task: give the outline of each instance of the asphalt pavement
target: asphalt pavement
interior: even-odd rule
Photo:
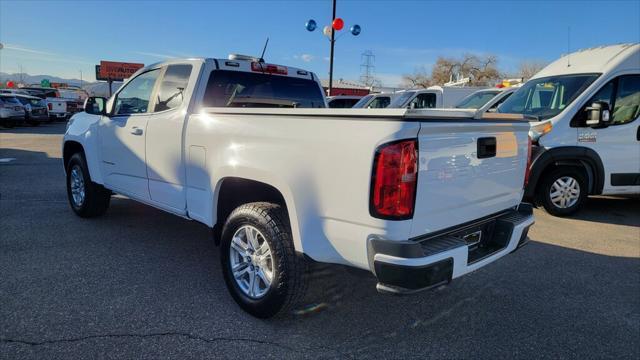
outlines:
[[[555,218],[538,209],[529,245],[495,263],[438,289],[409,296],[382,295],[376,292],[374,278],[366,272],[333,265],[316,265],[305,309],[280,319],[260,320],[247,315],[233,302],[224,285],[217,250],[205,225],[185,220],[121,197],[114,198],[106,216],[89,220],[76,217],[67,203],[60,148],[64,123],[31,128],[0,129],[0,359],[113,358],[155,359],[160,358],[421,358],[575,358],[640,358],[640,200],[593,197],[585,210],[573,218]]]

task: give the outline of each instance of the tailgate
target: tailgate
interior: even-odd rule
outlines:
[[[419,155],[418,180],[415,208],[411,231],[411,237],[418,236],[476,220],[502,211],[518,205],[522,200],[525,169],[527,164],[529,123],[523,122],[448,121],[422,122],[418,138]]]

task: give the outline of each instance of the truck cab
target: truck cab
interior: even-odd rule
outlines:
[[[534,143],[531,175],[526,194],[552,214],[559,216],[573,214],[583,206],[588,195],[636,195],[640,193],[640,92],[640,44],[622,44],[581,50],[562,57],[539,72],[500,106],[498,112],[518,113],[530,118],[532,127],[530,134]]]

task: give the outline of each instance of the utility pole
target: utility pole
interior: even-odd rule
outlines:
[[[80,74],[80,87],[82,90],[83,80],[82,70],[79,70]]]
[[[333,78],[333,69],[334,55],[335,35],[335,31],[332,27],[331,31],[330,46],[330,58],[329,81],[329,94],[327,95],[331,96],[332,92]],[[336,0],[332,0],[333,7],[332,14],[332,24],[334,23],[333,22],[336,18]]]

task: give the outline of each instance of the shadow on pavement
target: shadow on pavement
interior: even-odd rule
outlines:
[[[54,122],[52,123],[42,123],[38,126],[19,126],[11,129],[0,127],[0,133],[29,134],[64,134],[66,127],[66,122]]]
[[[590,197],[584,207],[576,214],[569,218],[586,221],[622,225],[640,227],[640,199],[636,198],[612,197]]]

